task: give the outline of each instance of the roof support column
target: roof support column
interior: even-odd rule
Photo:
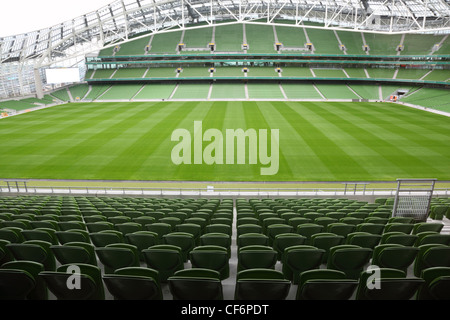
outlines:
[[[39,67],[34,67],[34,79],[35,83],[36,93],[38,99],[42,99],[44,97],[43,90],[42,80],[39,71]]]

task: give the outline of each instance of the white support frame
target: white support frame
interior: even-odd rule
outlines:
[[[151,33],[170,32],[174,27],[182,29],[191,28],[188,7],[198,15],[198,20],[208,23],[203,28],[225,20],[237,23],[242,22],[276,24],[281,20],[295,21],[294,26],[300,26],[307,21],[321,23],[324,28],[335,30],[347,30],[380,33],[450,33],[450,5],[444,0],[355,0],[324,0],[320,1],[310,0],[138,0],[117,0],[98,10],[54,26],[32,32],[0,38],[0,74],[4,74],[2,64],[18,63],[20,71],[30,64],[38,69],[53,66],[74,66],[82,62],[85,56],[99,51],[104,48],[115,46]],[[19,80],[20,93],[32,91],[24,88]],[[5,97],[1,90],[0,98]],[[7,78],[0,78],[0,83]],[[374,20],[380,22],[372,24]],[[42,92],[37,92],[40,97]]]

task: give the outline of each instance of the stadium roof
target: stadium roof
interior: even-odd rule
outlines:
[[[344,28],[363,31],[395,33],[400,32],[450,32],[450,0],[328,0],[324,1],[302,0],[118,0],[96,10],[59,24],[31,32],[0,38],[0,63],[15,62],[38,58],[38,65],[50,64],[55,61],[85,54],[101,49],[105,44],[112,45],[126,41],[132,36],[143,33],[160,32],[176,27],[184,28],[190,23],[201,22],[209,26],[220,21],[241,22],[262,21],[270,24],[280,20],[290,20],[301,26],[304,22],[316,22],[325,27],[334,28]]]

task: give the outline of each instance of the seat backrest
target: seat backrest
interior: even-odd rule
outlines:
[[[0,300],[26,300],[30,293],[34,290],[36,283],[35,278],[28,272],[24,270],[18,269],[0,268]]]
[[[392,278],[396,279],[401,278],[406,278],[407,272],[398,269],[386,268],[377,268],[371,269],[367,269],[362,271],[360,275],[359,282],[355,298],[357,300],[368,300],[368,297],[366,297],[365,292],[372,289],[379,289],[379,280],[381,279]]]
[[[422,234],[417,234],[418,238],[416,243],[417,245],[418,246],[426,244],[439,244],[450,245],[450,234],[446,234],[436,233],[432,232],[434,233],[430,233],[424,234],[421,238],[420,235]]]
[[[106,274],[102,276],[104,282],[110,293],[114,296],[115,300],[162,300],[163,296],[162,295],[161,289],[157,282],[154,278],[142,276],[134,276],[115,274]]]
[[[128,243],[133,245],[137,247],[136,248],[141,258],[143,259],[142,252],[142,250],[146,249],[150,247],[159,243],[157,234],[153,232],[144,230],[126,234],[125,238]]]
[[[346,243],[349,244],[358,245],[358,246],[372,249],[376,247],[380,242],[382,236],[377,234],[373,234],[366,232],[357,232],[359,231],[351,233],[347,236]]]
[[[277,252],[273,248],[266,246],[251,245],[240,248],[238,254],[238,271],[251,268],[268,268],[270,269],[274,268],[277,261]]]
[[[441,232],[441,231],[444,226],[444,224],[442,223],[425,222],[415,223],[412,232],[412,234],[417,234],[426,231],[430,231]]]
[[[372,249],[368,248],[363,248],[358,246],[352,245],[340,245],[330,248],[330,250],[327,262],[327,269],[339,270],[345,273],[346,277],[349,279],[358,279],[362,270],[369,262],[372,256]]]
[[[261,225],[255,224],[241,224],[243,225],[239,225],[235,228],[237,228],[237,237],[238,237],[243,234],[248,233],[262,233],[263,229]]]
[[[306,240],[306,237],[296,233],[283,233],[275,236],[273,243],[273,247],[278,253],[278,260],[281,260],[285,249],[292,246],[305,244]]]
[[[184,261],[181,249],[182,248],[171,245],[156,245],[142,251],[145,260],[148,267],[157,270],[160,274],[160,281],[165,282],[169,276],[173,275],[173,273],[184,268],[183,261]]]
[[[297,300],[347,300],[351,298],[358,285],[358,281],[354,279],[348,279],[345,273],[337,270],[319,269],[315,270],[311,270],[305,271],[300,274],[296,297]]]
[[[89,263],[92,258],[89,252],[84,248],[79,246],[57,245],[52,245],[51,249],[55,256],[58,261],[62,264]],[[94,258],[95,260],[95,255]]]
[[[374,248],[372,259],[372,264],[378,266],[382,268],[392,268],[396,269],[405,270],[414,262],[419,251],[419,249],[415,247],[399,245],[397,244],[381,244]]]
[[[220,280],[220,272],[212,269],[206,268],[202,268],[192,267],[194,268],[185,269],[174,272],[174,276],[186,277],[201,278],[211,278]]]
[[[425,281],[420,278],[387,278],[383,279],[379,279],[379,289],[370,289],[366,287],[363,293],[365,299],[372,300],[409,300],[416,294],[420,287],[424,285]]]
[[[206,248],[202,249],[197,248],[191,251],[189,256],[193,268],[201,268],[214,270],[220,272],[220,279],[223,280],[229,277],[230,273],[229,262],[229,255],[227,250],[223,250],[222,247],[214,246],[206,246]]]
[[[319,268],[322,262],[325,251],[324,249],[320,249],[316,247],[308,245],[297,245],[290,247],[286,248],[282,257],[282,271],[286,278],[293,281],[294,285],[298,283],[300,273],[304,271]]]
[[[266,279],[263,278],[259,279],[240,279],[236,281],[234,299],[237,300],[281,300],[285,300],[289,293],[291,286],[291,281],[284,279]]]
[[[417,257],[414,263],[414,274],[416,277],[420,277],[423,270],[428,268],[435,267],[450,267],[450,247],[442,244],[426,244],[418,247],[418,252]]]
[[[251,269],[243,270],[237,273],[236,278],[237,280],[250,279],[261,279],[280,280],[285,279],[284,275],[281,271],[272,269],[262,268],[255,268]]]
[[[45,271],[40,273],[39,276],[43,277],[52,293],[56,296],[58,300],[105,300],[105,295],[102,278],[101,277],[101,269],[97,266],[87,264],[83,264],[67,264],[59,266],[55,271]],[[76,278],[79,278],[80,284],[79,289],[75,290],[68,287],[68,283],[77,284]],[[77,270],[73,269],[75,266],[79,268],[80,273],[74,279],[74,276]]]
[[[269,238],[267,235],[260,233],[245,233],[243,234],[238,236],[237,240],[237,244],[239,248],[244,247],[250,245],[262,245],[266,246],[269,245]]]
[[[380,244],[400,244],[406,246],[413,246],[416,242],[418,238],[418,236],[417,235],[407,234],[403,232],[397,231],[390,231],[392,232],[387,232],[383,233]]]
[[[171,293],[174,300],[223,300],[223,291],[222,284],[220,280],[213,278],[173,276],[172,276],[168,278],[169,289]]]
[[[447,291],[445,295],[441,295],[442,289],[444,288],[440,288],[435,292],[433,292],[433,286],[438,282],[445,278],[443,282],[448,290],[448,282],[447,278],[450,277],[450,267],[431,267],[423,270],[420,277],[425,280],[425,284],[418,290],[417,295],[417,300],[448,300],[448,297],[450,297],[450,292]]]

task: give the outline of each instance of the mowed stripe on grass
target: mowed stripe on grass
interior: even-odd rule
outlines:
[[[378,103],[334,102],[221,101],[217,102],[188,102],[82,103],[63,105],[0,120],[0,178],[24,179],[144,180],[239,181],[391,181],[400,178],[436,178],[440,180],[450,180],[450,121],[447,117],[394,104]],[[178,128],[187,129],[193,138],[211,128],[220,130],[224,137],[224,155],[226,129],[267,129],[270,138],[270,129],[280,129],[278,174],[262,176],[259,168],[269,165],[248,164],[248,148],[246,152],[246,164],[187,164],[175,165],[171,159],[171,152],[177,142],[171,141],[171,133]],[[203,131],[194,133],[194,121],[202,121]],[[203,148],[210,144],[205,140]]]

